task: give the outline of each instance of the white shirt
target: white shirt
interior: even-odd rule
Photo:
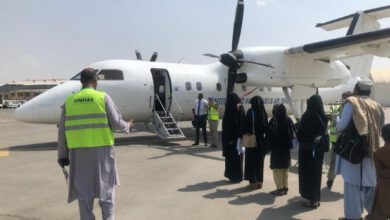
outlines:
[[[196,99],[194,102],[194,109],[195,115],[198,115],[198,107],[199,109],[199,115],[206,115],[208,112],[208,102],[204,99],[203,99],[199,101],[199,99]],[[199,106],[200,104],[200,108]]]

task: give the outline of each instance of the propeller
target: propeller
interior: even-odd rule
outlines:
[[[157,58],[158,54],[157,52],[154,52],[151,57],[150,60],[150,62],[155,62]]]
[[[137,50],[135,50],[135,52],[137,60],[143,60],[141,53]]]
[[[266,67],[273,68],[272,66],[267,64],[246,60],[244,59],[244,55],[242,51],[238,49],[238,45],[240,40],[241,31],[242,27],[244,11],[244,0],[238,0],[236,8],[234,24],[233,29],[232,44],[232,48],[230,52],[224,53],[219,56],[214,54],[207,53],[202,55],[214,58],[218,58],[221,63],[228,67],[228,75],[227,96],[233,92],[236,79],[237,71],[243,63],[249,63]]]
[[[157,60],[158,54],[157,52],[154,52],[151,57],[150,60],[150,62],[155,62]],[[136,50],[135,51],[135,52],[137,60],[141,60],[142,61],[143,59],[141,54],[140,51]]]

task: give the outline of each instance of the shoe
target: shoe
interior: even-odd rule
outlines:
[[[320,202],[314,202],[308,201],[303,204],[304,206],[309,208],[316,209],[320,206]]]
[[[327,186],[330,190],[332,188],[333,184],[333,180],[328,179],[326,183]]]
[[[217,148],[217,146],[212,144],[208,146],[211,148]]]
[[[280,196],[285,195],[284,192],[284,190],[282,189],[278,189],[273,191],[272,191],[269,193],[276,196]]]
[[[196,142],[192,144],[192,146],[196,146],[200,144],[197,142]]]
[[[208,145],[208,143],[206,142],[204,144],[206,148]]]
[[[288,191],[288,188],[283,188],[283,195],[287,195]]]
[[[262,187],[262,183],[253,183],[248,185],[247,184],[247,188],[253,190],[261,189]]]

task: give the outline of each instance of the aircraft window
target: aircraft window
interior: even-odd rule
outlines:
[[[247,86],[245,85],[243,85],[241,86],[243,91],[246,92],[247,90]]]
[[[190,82],[186,82],[185,85],[186,85],[186,89],[187,91],[191,91],[192,90],[192,86]]]
[[[202,89],[202,84],[199,82],[197,82],[196,85],[196,89],[199,91],[203,90]]]
[[[219,83],[217,83],[216,86],[217,91],[221,91],[222,89],[222,85]]]
[[[71,78],[71,80],[80,80],[80,77],[81,73],[78,73],[78,74]]]
[[[270,92],[272,91],[272,87],[268,87],[267,89],[269,93]]]
[[[97,76],[98,80],[124,80],[123,73],[122,71],[118,70],[113,70],[103,69],[97,73]]]
[[[264,90],[264,88],[263,87],[259,87],[259,89],[262,93]]]

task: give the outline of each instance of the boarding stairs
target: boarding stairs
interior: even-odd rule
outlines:
[[[155,94],[155,99],[160,105],[161,107],[158,111],[154,105],[153,110],[153,116],[151,122],[149,123],[149,127],[161,138],[165,140],[168,139],[181,138],[185,137],[177,122],[181,119],[180,118],[176,121],[172,114],[171,115],[170,111],[166,110],[160,99],[157,94],[156,96]],[[183,113],[180,107],[177,103],[174,97],[172,96],[171,98],[173,103],[174,102],[177,106],[180,111],[181,111],[181,116]]]

